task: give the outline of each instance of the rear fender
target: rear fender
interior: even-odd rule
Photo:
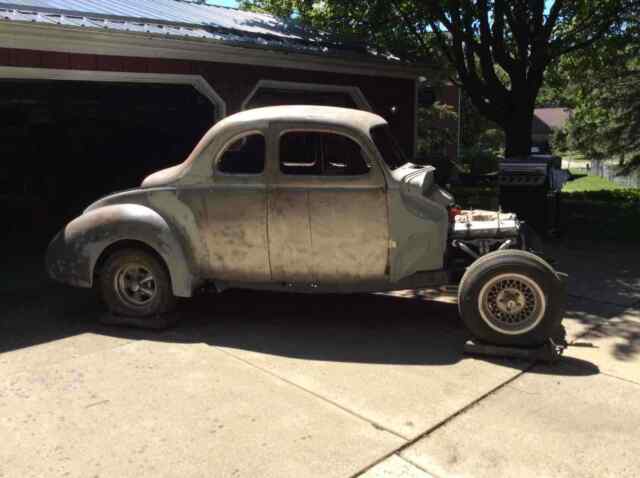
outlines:
[[[92,287],[96,263],[107,248],[121,241],[139,241],[156,251],[164,261],[170,273],[174,296],[189,297],[195,288],[197,280],[193,273],[193,265],[185,252],[184,241],[162,216],[149,207],[137,204],[119,204],[100,207],[85,213],[69,223],[52,241],[47,252],[47,269],[51,277],[62,282],[81,287]]]

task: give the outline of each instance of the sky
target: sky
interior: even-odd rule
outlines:
[[[237,7],[237,1],[235,0],[208,0],[208,3],[215,5],[219,5],[229,7]]]

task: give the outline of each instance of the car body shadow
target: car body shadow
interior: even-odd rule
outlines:
[[[205,295],[181,301],[173,317],[174,325],[166,330],[150,330],[99,323],[106,313],[92,291],[72,289],[52,284],[48,293],[31,300],[25,298],[22,313],[14,313],[0,320],[0,328],[5,340],[0,343],[0,353],[84,333],[90,333],[135,340],[144,340],[180,343],[205,343],[212,346],[313,361],[406,365],[452,365],[471,357],[464,354],[463,347],[469,335],[459,318],[456,304],[431,300],[432,296],[421,292],[400,294],[308,295],[234,290],[215,295]],[[599,371],[592,363],[563,358],[574,362],[575,366],[558,369],[561,374],[590,375]],[[519,360],[473,357],[474,361],[481,360],[520,369],[527,368],[527,363]]]

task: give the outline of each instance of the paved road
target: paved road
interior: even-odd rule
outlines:
[[[560,267],[572,274],[570,303],[565,324],[571,344],[560,366],[551,367],[507,360],[478,360],[461,354],[466,336],[449,295],[435,291],[389,295],[327,296],[294,296],[238,291],[190,300],[179,307],[181,322],[168,332],[150,332],[99,325],[101,309],[91,293],[38,282],[36,287],[0,291],[5,306],[0,321],[0,477],[57,476],[212,476],[307,477],[548,476],[637,476],[640,459],[640,256],[613,251],[586,252],[559,249]]]

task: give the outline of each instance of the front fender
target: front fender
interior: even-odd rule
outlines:
[[[137,204],[118,204],[104,206],[89,211],[70,222],[63,230],[58,233],[49,245],[46,258],[47,271],[52,278],[62,282],[81,287],[92,287],[95,266],[102,253],[110,246],[120,241],[129,240],[142,242],[156,251],[163,259],[168,267],[172,282],[173,291],[176,296],[190,297],[196,285],[196,279],[193,274],[193,266],[189,260],[178,234],[159,213],[148,207]]]

